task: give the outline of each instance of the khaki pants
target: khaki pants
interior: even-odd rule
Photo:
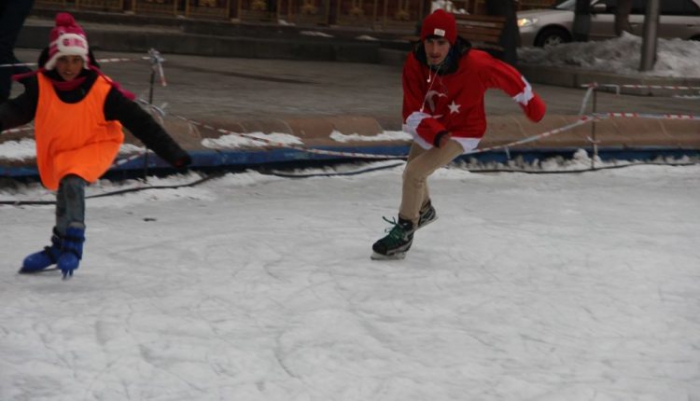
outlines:
[[[406,167],[403,173],[403,178],[402,199],[398,217],[412,221],[414,225],[418,222],[421,208],[429,202],[430,198],[429,191],[427,183],[427,179],[435,170],[446,165],[464,152],[464,148],[457,142],[453,140],[449,140],[442,148],[436,148],[424,149],[414,142],[410,150]]]

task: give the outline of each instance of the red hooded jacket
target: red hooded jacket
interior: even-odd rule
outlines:
[[[440,74],[430,70],[427,64],[418,59],[418,52],[424,51],[422,47],[410,54],[405,62],[403,70],[403,84],[404,94],[403,109],[404,129],[414,135],[414,139],[424,148],[432,147],[438,134],[446,131],[468,151],[476,147],[479,139],[483,137],[487,127],[484,105],[484,96],[486,91],[491,88],[501,89],[519,103],[528,118],[533,121],[538,122],[545,116],[546,106],[539,96],[535,94],[526,79],[514,68],[483,51],[468,49],[459,56],[455,70]]]

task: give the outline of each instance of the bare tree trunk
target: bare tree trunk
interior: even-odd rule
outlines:
[[[503,16],[506,18],[504,28],[499,39],[499,44],[503,49],[502,51],[496,50],[490,52],[496,57],[514,66],[517,66],[517,48],[520,42],[520,38],[519,29],[517,25],[516,6],[514,0],[489,0],[485,2],[487,15]]]
[[[579,42],[587,42],[589,39],[591,20],[591,4],[590,0],[576,0],[575,11],[575,15],[573,25],[573,40]]]
[[[616,36],[621,36],[623,32],[633,33],[632,28],[629,21],[629,17],[631,10],[632,4],[632,0],[617,0],[617,8],[615,12],[615,21],[614,25],[615,31]]]

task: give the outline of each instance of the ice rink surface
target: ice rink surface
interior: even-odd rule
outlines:
[[[88,200],[86,256],[72,280],[62,281],[57,271],[31,276],[15,274],[25,256],[48,244],[54,217],[53,206],[0,206],[2,268],[0,286],[0,400],[135,400],[424,401],[428,400],[647,401],[700,401],[700,167],[641,166],[579,174],[478,174],[455,168],[439,170],[429,181],[439,220],[418,232],[405,261],[370,261],[371,245],[389,226],[380,218],[397,214],[402,167],[349,176],[290,179],[254,173],[230,174],[191,188],[150,190]],[[37,186],[0,189],[0,200],[53,199],[51,194]],[[91,195],[140,184],[133,181],[119,184],[102,182],[88,189]],[[199,177],[190,175],[150,180],[151,185],[187,183]]]

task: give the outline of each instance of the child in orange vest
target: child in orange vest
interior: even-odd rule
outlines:
[[[133,101],[133,95],[125,91],[99,71],[89,49],[84,31],[67,12],[56,15],[56,25],[50,33],[50,44],[40,58],[40,69],[31,75],[21,77],[27,88],[24,93],[0,106],[0,130],[23,125],[34,119],[38,167],[42,183],[46,188],[57,192],[56,221],[50,246],[25,258],[20,273],[30,273],[40,271],[54,264],[62,271],[64,279],[71,276],[82,258],[85,238],[85,186],[96,181],[110,168],[124,139],[122,124],[156,154],[174,166],[180,168],[191,164],[191,158],[164,130],[152,117]]]

